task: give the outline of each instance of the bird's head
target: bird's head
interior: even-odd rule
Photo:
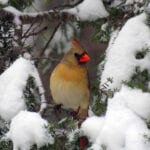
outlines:
[[[72,46],[70,52],[69,50],[65,57],[69,60],[70,60],[70,62],[78,64],[83,64],[87,63],[90,59],[89,55],[88,54],[77,39],[73,39],[71,42]]]

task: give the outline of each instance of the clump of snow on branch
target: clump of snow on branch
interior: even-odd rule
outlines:
[[[44,93],[45,93],[45,91],[43,87],[41,79],[38,72],[37,68],[34,67],[34,72],[33,70],[32,75],[35,79],[35,83],[39,90],[40,97],[41,99],[41,103],[39,112],[43,112],[43,111],[47,106],[47,104]]]
[[[122,29],[119,33],[113,44],[111,46],[106,52],[106,56],[104,70],[102,74],[100,88],[107,82],[108,78],[112,78],[113,82],[112,83],[108,83],[108,88],[113,89],[117,88],[118,89],[120,88],[123,81],[129,81],[135,71],[135,67],[139,66],[141,70],[147,69],[150,70],[150,64],[149,66],[150,60],[150,54],[148,51],[147,53],[143,59],[136,59],[136,54],[150,47],[150,30],[148,26],[146,24],[147,15],[144,13],[133,18],[129,19]]]
[[[132,5],[132,8],[135,8],[135,4],[137,7],[137,4],[142,4],[146,2],[143,0],[114,0],[112,1],[111,2],[111,7],[117,7],[121,6]],[[106,1],[111,1],[109,0],[103,0]]]
[[[136,149],[141,150],[150,150],[150,142],[148,138],[146,138],[150,136],[150,130],[147,128],[146,121],[149,121],[150,117],[150,109],[149,111],[150,103],[150,93],[146,93],[139,89],[132,89],[124,85],[123,86],[123,81],[130,81],[131,77],[135,73],[135,69],[138,65],[141,71],[146,70],[150,71],[149,61],[150,59],[150,55],[149,51],[146,51],[145,55],[140,59],[136,57],[139,52],[143,52],[150,47],[150,30],[147,24],[146,26],[147,15],[144,13],[142,14],[130,19],[124,26],[119,33],[117,29],[113,34],[106,52],[106,57],[104,67],[101,78],[101,83],[100,88],[102,88],[105,83],[108,83],[106,89],[114,89],[116,88],[121,90],[115,93],[113,98],[109,98],[108,101],[107,110],[105,116],[99,117],[90,117],[82,124],[81,129],[84,135],[86,135],[92,143],[91,150],[100,150],[104,149],[115,150],[132,150]],[[113,82],[108,82],[109,77],[113,79]]]
[[[143,3],[145,1],[143,0],[126,0],[126,4],[125,2],[126,5],[137,3]]]
[[[91,20],[89,21],[95,20],[99,18],[103,18],[108,17],[109,13],[106,10],[102,1],[103,0],[84,0],[84,1],[75,7],[70,9],[62,10],[65,12],[67,12],[76,16],[81,20]]]
[[[150,135],[150,131],[147,127],[147,126],[144,119],[142,118],[149,119],[150,113],[149,109],[150,103],[150,94],[142,92],[141,90],[137,89],[132,89],[128,87],[124,86],[121,89],[121,91],[115,94],[114,97],[108,100],[108,104],[106,114],[104,117],[91,117],[86,120],[82,125],[81,129],[85,135],[89,138],[92,143],[92,150],[102,150],[103,147],[106,147],[106,149],[113,150],[136,150],[134,149],[143,150],[150,150],[150,142],[146,137]]]
[[[14,14],[14,18],[13,22],[17,25],[21,25],[21,19],[20,21],[19,16],[23,13],[21,12],[15,8],[11,6],[7,6],[9,7],[5,7],[4,10],[5,10],[13,14]]]
[[[0,4],[4,5],[8,3],[8,0],[0,0]]]
[[[25,111],[22,111],[16,115],[12,120],[11,124],[10,125],[10,129],[8,133],[6,134],[6,138],[12,140],[13,144],[13,149],[16,150],[30,150],[31,147],[35,144],[36,144],[38,148],[44,145],[49,144],[53,144],[54,142],[54,140],[50,133],[49,133],[47,128],[48,124],[48,123],[46,120],[42,119],[40,115],[38,113]]]
[[[90,142],[94,143],[94,142],[98,136],[104,124],[105,118],[106,117],[101,117],[93,116],[84,121],[84,123],[82,125],[81,129],[83,133],[85,133],[88,138],[89,138]]]
[[[42,84],[38,75],[38,73],[34,66],[32,61],[20,57],[3,73],[1,74],[0,79],[0,115],[4,120],[9,121],[21,110],[22,110],[26,109],[25,100],[23,94],[23,92],[27,83],[27,78],[28,80],[29,76],[33,76],[35,78],[36,84],[38,87],[41,94],[41,101],[44,102],[45,102],[45,97],[43,96],[44,90],[43,92]]]
[[[23,97],[23,90],[26,84],[26,81],[29,75],[28,73],[31,72],[32,68],[32,66],[30,62],[22,58],[20,58],[13,63],[10,68],[8,68],[5,72],[1,74],[0,79],[0,115],[3,119],[8,121],[9,120],[17,114],[19,110],[25,109],[25,103]]]

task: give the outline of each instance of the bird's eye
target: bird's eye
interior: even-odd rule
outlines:
[[[77,53],[73,54],[77,57],[80,55]]]
[[[75,53],[74,56],[78,59],[80,59],[81,55],[77,53]]]

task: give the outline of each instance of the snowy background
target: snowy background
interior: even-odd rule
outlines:
[[[129,83],[136,72],[137,68],[139,72],[147,71],[150,75],[150,27],[148,23],[150,5],[148,5],[148,1],[141,7],[138,6],[144,2],[143,0],[127,0],[123,2],[120,0],[115,0],[110,3],[111,8],[122,6],[122,8],[132,7],[134,15],[129,19],[120,27],[111,30],[109,43],[105,53],[105,59],[99,65],[100,70],[99,81],[100,79],[99,89],[106,93],[111,91],[113,94],[108,98],[106,112],[103,116],[96,116],[92,111],[89,116],[82,124],[80,131],[83,135],[87,136],[89,141],[91,144],[89,149],[96,150],[150,150],[150,131],[146,123],[150,121],[150,84],[149,80],[145,85],[148,90],[143,90],[139,88],[129,86]],[[1,140],[11,140],[13,143],[13,150],[29,150],[35,143],[38,148],[46,144],[52,144],[56,141],[48,129],[48,121],[47,121],[41,117],[40,113],[46,106],[43,86],[39,75],[35,65],[30,55],[25,53],[23,56],[21,56],[8,67],[0,76],[0,116],[9,126],[9,130]],[[65,9],[61,11],[75,15],[79,21],[94,21],[97,19],[108,18],[110,14],[108,9],[106,9],[104,4],[111,1],[93,0],[84,0],[83,2],[73,8]],[[31,112],[27,111],[26,101],[23,93],[29,77],[34,77],[36,85],[39,90],[41,103],[39,112]],[[45,52],[46,56],[50,53],[57,42],[65,42],[70,41],[64,38],[60,29],[58,29],[51,43],[51,45]],[[11,12],[15,15],[14,22],[18,28],[21,23],[19,16],[28,13],[18,11],[14,8],[8,7],[4,10]],[[70,39],[72,37],[73,31],[71,27],[67,25],[68,30],[67,34]],[[105,22],[100,28],[105,31],[109,23]],[[70,46],[69,42],[64,48],[65,52]],[[8,1],[1,0],[0,3],[6,5]],[[98,100],[105,102],[105,94],[103,98]],[[58,46],[58,51],[62,48]],[[33,44],[31,40],[29,44]],[[75,28],[76,24],[73,25]]]

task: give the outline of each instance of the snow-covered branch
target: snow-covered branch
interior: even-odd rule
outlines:
[[[54,10],[40,12],[38,13],[16,13],[15,9],[13,8],[12,10],[12,7],[7,7],[9,8],[0,9],[0,18],[4,17],[8,17],[7,18],[15,21],[13,22],[17,24],[21,23],[22,25],[25,24],[39,23],[39,22],[47,20],[64,20],[62,21],[67,20],[72,21],[76,20],[76,17],[73,15],[65,12],[53,11]]]
[[[52,20],[71,21],[76,21],[77,19],[82,20],[95,20],[99,18],[104,18],[109,16],[109,14],[105,8],[105,7],[102,0],[95,0],[93,1],[89,0],[85,0],[83,1],[79,1],[76,5],[72,5],[72,7],[66,8],[60,10],[59,8],[41,12],[33,13],[23,13],[19,11],[12,7],[7,7],[3,9],[0,9],[0,17],[7,17],[13,19],[15,24],[25,24],[38,23],[42,21],[49,20],[54,21]]]

